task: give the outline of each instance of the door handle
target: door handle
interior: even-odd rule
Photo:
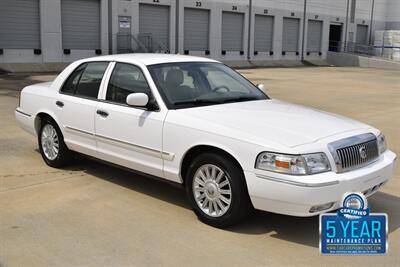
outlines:
[[[65,105],[64,104],[62,101],[56,101],[56,105],[61,108]]]
[[[109,114],[109,113],[103,110],[97,110],[96,113],[101,116],[103,117],[107,117]]]

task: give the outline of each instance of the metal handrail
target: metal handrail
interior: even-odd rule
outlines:
[[[148,48],[143,44],[142,44],[136,36],[132,35],[131,34],[131,39],[135,41],[135,43],[141,48],[139,49],[143,49],[145,53],[149,53],[150,52]]]
[[[117,33],[117,53],[133,53],[137,52],[148,53],[170,53],[170,51],[167,47],[151,34],[139,34],[135,35],[130,33]]]
[[[162,53],[170,53],[169,49],[161,42],[155,37],[150,33],[141,33],[137,35],[138,39],[144,38],[148,39],[146,43],[150,44],[146,47],[149,48],[150,46],[152,52]]]
[[[379,47],[372,45],[364,44],[353,42],[345,42],[329,40],[329,50],[335,52],[340,52],[356,54],[367,56],[382,57],[383,57],[383,51],[384,47]],[[376,48],[382,48],[382,51],[378,54]]]

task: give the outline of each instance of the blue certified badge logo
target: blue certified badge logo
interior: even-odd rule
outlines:
[[[343,216],[349,219],[358,219],[364,216],[370,215],[369,214],[369,210],[367,201],[366,197],[362,194],[354,193],[349,193],[344,196],[342,203],[343,203],[341,208],[337,211],[339,216]]]
[[[325,254],[385,254],[387,251],[387,237],[388,223],[387,214],[379,213],[370,213],[366,197],[361,193],[348,193],[343,196],[342,207],[338,209],[337,213],[320,214],[320,253]]]

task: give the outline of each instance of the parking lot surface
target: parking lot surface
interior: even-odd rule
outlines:
[[[14,117],[14,110],[18,103],[19,90],[25,85],[53,79],[54,75],[1,75],[0,80],[0,266],[126,266],[130,265],[207,266],[295,266],[353,266],[400,266],[400,172],[399,167],[389,183],[368,201],[373,212],[386,212],[389,216],[389,250],[387,255],[378,257],[366,256],[320,256],[319,249],[318,217],[299,218],[258,211],[253,213],[243,224],[224,230],[216,229],[199,222],[189,206],[184,191],[177,187],[140,176],[131,172],[81,157],[66,169],[55,169],[45,166],[37,149],[36,139],[17,127]],[[264,83],[268,94],[272,97],[336,113],[356,119],[381,129],[387,137],[389,148],[400,156],[400,71],[354,68],[304,68],[264,69],[244,69],[239,71],[256,83]]]

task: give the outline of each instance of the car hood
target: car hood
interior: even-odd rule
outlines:
[[[218,133],[228,135],[234,138],[253,137],[257,140],[263,139],[269,142],[273,142],[290,147],[311,143],[323,138],[351,131],[372,128],[367,125],[341,116],[298,105],[272,99],[270,100],[263,100],[242,102],[207,106],[177,110],[178,113],[196,119],[203,120],[202,127],[208,127],[206,131],[221,131],[221,127],[217,126],[223,126],[223,131],[230,131],[223,133]]]

